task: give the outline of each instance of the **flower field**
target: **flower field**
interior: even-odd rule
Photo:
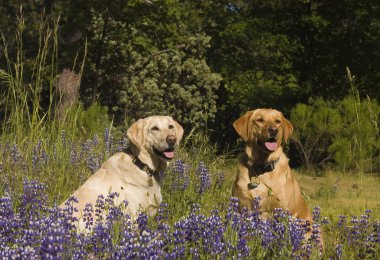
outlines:
[[[370,209],[357,216],[337,215],[333,218],[322,216],[320,207],[313,206],[313,224],[309,224],[293,218],[286,212],[279,209],[268,219],[261,219],[258,210],[258,200],[255,201],[255,211],[238,213],[236,199],[229,196],[233,176],[223,171],[224,163],[223,159],[210,153],[211,148],[204,144],[204,140],[193,141],[180,151],[177,157],[163,177],[163,193],[164,199],[155,218],[150,219],[142,212],[135,221],[121,212],[122,208],[128,206],[128,201],[117,207],[112,203],[113,197],[119,195],[112,193],[107,198],[99,197],[96,205],[88,205],[85,214],[85,222],[95,228],[79,234],[75,227],[75,222],[70,213],[74,208],[75,197],[70,199],[65,210],[61,210],[57,206],[89,176],[94,172],[109,155],[126,147],[127,143],[122,133],[118,138],[112,136],[108,128],[100,139],[96,134],[92,139],[82,141],[67,137],[64,131],[54,144],[48,139],[40,140],[33,144],[27,141],[16,143],[2,142],[0,148],[1,171],[0,184],[0,259],[83,259],[88,258],[109,259],[270,259],[274,257],[284,259],[375,259],[380,257],[380,222]],[[321,252],[318,241],[319,230],[323,230],[325,249]],[[309,230],[313,230],[309,239],[305,239],[305,235]],[[107,211],[105,219],[99,212]]]

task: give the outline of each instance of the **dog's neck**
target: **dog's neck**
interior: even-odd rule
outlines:
[[[245,153],[247,157],[247,166],[252,167],[257,167],[270,163],[272,163],[279,160],[280,157],[283,152],[281,146],[280,146],[274,151],[270,153],[269,152],[265,152],[262,148],[255,144],[248,144],[245,149]]]
[[[127,153],[131,154],[136,157],[144,164],[149,168],[151,172],[162,172],[166,170],[168,163],[162,160],[155,155],[152,155],[147,151],[145,149],[141,150],[136,148],[136,147],[132,145],[127,149]]]

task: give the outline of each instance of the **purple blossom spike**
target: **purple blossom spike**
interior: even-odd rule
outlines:
[[[186,190],[189,186],[190,182],[190,178],[188,173],[189,167],[187,164],[185,164],[183,160],[179,160],[179,159],[175,161],[174,166],[174,173],[173,175],[174,179],[172,183],[172,189],[175,190],[182,190],[180,191]]]
[[[211,177],[209,172],[204,163],[204,162],[201,161],[198,166],[197,171],[197,172],[199,175],[200,182],[198,186],[198,190],[197,191],[201,194],[205,193],[210,187],[211,185]]]

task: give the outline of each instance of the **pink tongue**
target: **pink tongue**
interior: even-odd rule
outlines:
[[[275,151],[276,150],[278,146],[276,142],[265,142],[265,146],[268,150],[273,151]]]
[[[164,154],[167,158],[172,159],[174,156],[174,152],[172,151],[166,151],[168,152],[164,152]]]

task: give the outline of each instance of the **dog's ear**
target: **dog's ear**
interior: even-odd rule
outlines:
[[[179,143],[182,139],[184,132],[183,128],[179,123],[174,120],[173,121],[176,131],[177,143],[178,145]]]
[[[144,119],[139,119],[139,120],[132,124],[127,131],[127,135],[130,142],[136,146],[136,148],[140,150],[144,142],[144,127],[146,123]]]
[[[288,141],[290,137],[293,132],[294,128],[292,123],[283,116],[282,120],[283,122],[283,134],[285,143],[288,143]]]
[[[249,131],[248,127],[249,121],[253,113],[253,111],[250,111],[236,120],[234,121],[233,125],[235,129],[239,135],[245,142],[248,140],[249,136]]]

